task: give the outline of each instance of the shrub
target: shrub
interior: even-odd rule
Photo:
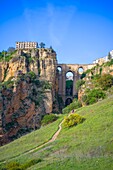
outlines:
[[[82,97],[82,101],[85,102],[86,102],[87,98],[87,95],[83,95]]]
[[[85,82],[85,81],[81,79],[77,81],[76,84],[76,89],[79,90],[80,88]]]
[[[53,86],[49,83],[51,82],[45,81],[41,81],[43,90],[47,89],[51,89],[52,87]]]
[[[92,98],[87,99],[87,104],[90,104],[88,105],[93,104],[97,102],[97,98],[95,97],[90,97]]]
[[[11,88],[9,87],[13,86],[14,82],[13,77],[10,77],[8,80],[3,82],[2,85],[3,85],[7,88]]]
[[[42,120],[41,123],[42,125],[46,125],[53,122],[57,120],[59,118],[54,114],[48,114],[50,115],[45,115]]]
[[[24,170],[22,169],[20,164],[16,162],[10,162],[6,165],[5,169],[8,170]]]
[[[31,62],[32,64],[33,60],[30,56],[28,59],[30,64]]]
[[[68,127],[68,128],[73,126],[77,126],[75,125],[82,123],[85,119],[81,116],[79,114],[73,113],[75,114],[72,114],[64,119],[63,125],[64,127]]]
[[[84,71],[81,76],[81,78],[82,80],[85,76],[86,78],[86,73]]]
[[[92,90],[87,93],[89,94],[84,94],[86,95],[82,96],[82,101],[85,102],[86,106],[87,105],[95,103],[100,99],[104,99],[106,95],[101,89],[92,89]]]
[[[2,167],[2,170],[25,170],[30,167],[42,161],[43,160],[39,158],[37,159],[33,159],[28,161],[23,164],[21,164],[17,162],[10,162],[7,164],[6,165],[3,169]]]
[[[99,71],[101,76],[102,71],[102,67],[101,66]]]
[[[28,72],[29,76],[30,74],[31,79],[36,79],[36,74],[32,71]]]
[[[103,75],[99,78],[97,82],[98,82],[98,84],[103,90],[107,90],[109,88],[113,85],[113,76],[109,74],[105,74]]]
[[[70,111],[81,107],[82,106],[81,102],[75,99],[72,103],[63,109],[62,111],[64,114],[68,114]]]
[[[40,159],[33,159],[27,162],[20,167],[22,168],[20,169],[25,170],[30,167],[42,161],[42,159],[38,158]]]

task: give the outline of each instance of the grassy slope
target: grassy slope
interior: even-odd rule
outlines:
[[[14,159],[22,163],[28,160],[35,158],[42,158],[43,160],[42,162],[33,166],[28,169],[31,170],[54,170],[58,169],[63,170],[63,169],[68,170],[109,170],[113,170],[113,97],[109,98],[102,101],[96,104],[81,108],[76,112],[80,114],[81,115],[83,115],[86,119],[83,124],[81,124],[75,127],[68,129],[63,129],[57,139],[57,140],[50,144],[32,153],[29,153],[25,155],[20,155],[20,157]],[[9,146],[9,153],[6,148],[8,145],[2,147],[1,146],[0,153],[4,151],[9,154],[9,157],[11,157],[11,147],[15,148],[12,142]],[[18,142],[18,151],[22,146]],[[23,149],[25,144],[29,141],[28,140],[23,142]],[[48,131],[48,128],[45,128],[45,135]],[[5,153],[4,156],[4,160],[8,157]],[[15,145],[16,143],[21,139],[19,139],[15,141]],[[33,133],[32,135],[32,140],[34,140]],[[51,127],[54,127],[54,123],[53,123]],[[36,133],[38,134],[41,129]],[[32,145],[31,147],[36,147]],[[39,136],[42,138],[44,137]],[[44,135],[43,132],[42,135]]]
[[[40,129],[24,136],[4,146],[0,147],[0,163],[3,160],[8,160],[8,159],[16,156],[26,152],[27,151],[40,145],[48,141],[52,136],[58,128],[58,124],[60,123],[62,118],[59,118],[58,120],[53,123],[52,123],[47,126],[45,126]]]

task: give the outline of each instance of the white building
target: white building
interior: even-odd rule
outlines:
[[[16,42],[16,49],[33,49],[38,47],[38,43],[36,42]]]
[[[94,64],[98,64],[96,63],[100,64],[104,63],[108,61],[109,61],[108,56],[106,56],[101,58],[100,58],[93,61]],[[111,51],[110,52],[111,57],[113,60],[113,50]]]

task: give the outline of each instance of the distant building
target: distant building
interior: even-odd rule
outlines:
[[[109,61],[108,56],[106,56],[101,58],[100,58],[93,61],[94,64],[99,64],[100,65],[104,63]],[[111,56],[111,59],[113,59],[113,50],[109,52]]]
[[[113,59],[113,49],[112,51],[110,51],[111,56]]]
[[[33,49],[38,47],[38,43],[36,42],[16,42],[16,49]]]

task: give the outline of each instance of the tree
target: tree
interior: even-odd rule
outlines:
[[[53,49],[51,45],[50,48],[51,49]]]
[[[42,42],[38,45],[40,45],[40,48],[45,48],[45,44]]]
[[[15,48],[14,47],[10,47],[6,50],[10,53],[10,52],[14,52],[15,50]]]
[[[112,58],[111,54],[110,53],[109,51],[108,56],[108,60],[111,60]]]

